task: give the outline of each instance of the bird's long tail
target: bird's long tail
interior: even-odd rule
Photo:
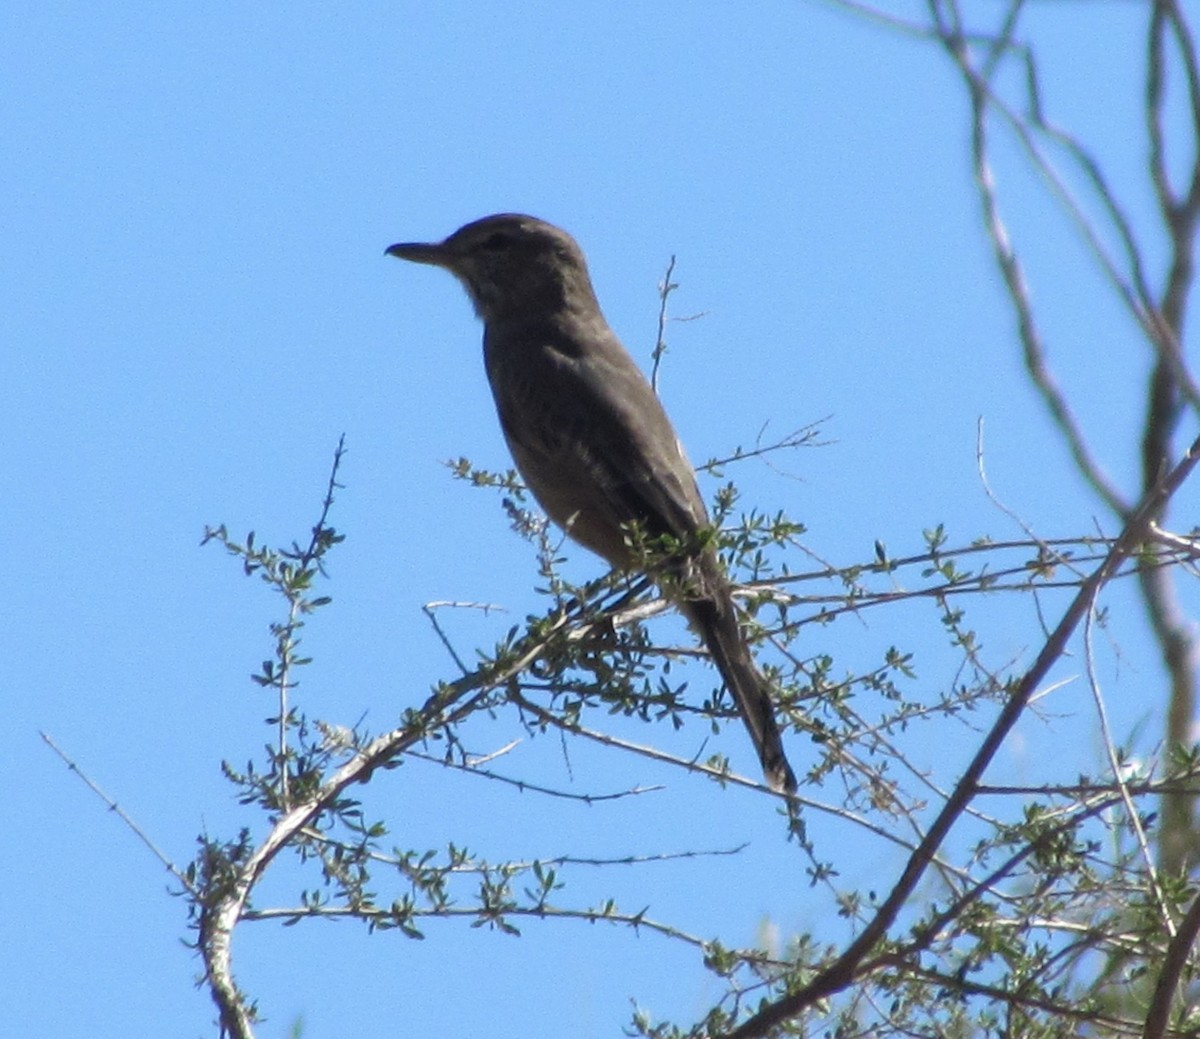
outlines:
[[[797,790],[797,780],[786,757],[767,681],[755,665],[738,623],[736,611],[727,583],[722,579],[706,581],[708,595],[702,598],[689,599],[678,604],[708,649],[734,699],[757,752],[768,784],[777,791],[793,793]]]

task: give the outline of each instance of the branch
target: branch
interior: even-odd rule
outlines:
[[[992,97],[989,87],[973,67],[964,42],[954,30],[946,29],[943,42],[963,77],[969,95],[972,114],[971,146],[975,180],[978,189],[988,236],[1016,316],[1026,369],[1052,417],[1062,432],[1078,469],[1095,491],[1117,515],[1124,516],[1128,510],[1122,496],[1087,448],[1084,436],[1063,394],[1046,362],[1046,352],[1035,320],[1022,266],[1012,245],[1000,212],[988,153],[987,110]]]
[[[299,906],[247,911],[242,918],[249,922],[283,919],[290,922],[308,918],[342,919],[347,918],[365,920],[377,925],[390,923],[402,918],[406,921],[413,918],[465,918],[480,922],[499,922],[508,916],[544,919],[582,920],[589,923],[604,922],[629,926],[636,930],[645,929],[682,942],[695,948],[703,949],[707,944],[706,940],[663,922],[646,917],[641,913],[627,913],[608,906],[600,909],[566,909],[545,905],[527,906],[507,905],[493,911],[485,908],[445,906],[434,909],[407,909],[400,915],[394,910],[371,907]]]
[[[1162,332],[1158,342],[1158,354],[1148,390],[1141,452],[1143,486],[1148,488],[1173,458],[1173,440],[1184,397],[1199,410],[1181,350],[1187,303],[1194,283],[1194,248],[1200,208],[1200,82],[1195,45],[1183,16],[1174,0],[1154,0],[1149,22],[1146,86],[1146,119],[1150,144],[1149,171],[1168,236],[1170,256],[1165,288],[1155,315]],[[1168,575],[1147,573],[1140,578],[1144,603],[1171,682],[1166,734],[1170,745],[1187,745],[1195,711],[1194,642],[1190,625],[1180,606],[1175,586]],[[1166,37],[1170,32],[1185,73],[1191,117],[1193,158],[1188,187],[1182,198],[1176,195],[1169,182],[1163,123]],[[1195,851],[1193,799],[1169,796],[1165,801],[1160,851],[1163,867],[1171,873],[1183,867]]]
[[[870,951],[884,938],[949,832],[976,793],[980,779],[1047,674],[1064,653],[1073,634],[1092,609],[1099,592],[1124,560],[1137,551],[1148,535],[1154,518],[1200,462],[1200,439],[1196,440],[1178,465],[1143,498],[1102,563],[1087,578],[1038,654],[1036,661],[1017,684],[952,793],[905,866],[901,876],[868,925],[833,964],[823,970],[802,987],[766,1007],[729,1033],[729,1039],[756,1039],[818,1001],[848,986],[857,976]]]
[[[1198,896],[1181,922],[1178,931],[1168,945],[1161,970],[1157,979],[1143,1033],[1144,1039],[1161,1039],[1166,1033],[1172,1004],[1192,948],[1200,931],[1200,896]]]
[[[140,841],[181,885],[188,892],[195,894],[196,890],[184,872],[177,867],[159,848],[142,828],[86,773],[57,744],[46,732],[38,732],[42,739],[67,766],[69,770],[75,773],[133,833]]]
[[[676,263],[676,257],[672,254],[659,287],[659,296],[660,304],[657,322],[656,342],[652,354],[652,365],[650,381],[655,393],[658,393],[658,379],[661,362],[666,352],[665,332],[669,296],[679,286],[670,280]]]
[[[536,640],[527,640],[503,666],[478,671],[455,682],[444,685],[401,726],[369,742],[312,795],[281,816],[263,841],[244,862],[234,865],[234,875],[211,905],[205,905],[200,922],[200,944],[209,985],[225,1032],[234,1039],[253,1039],[252,1013],[233,978],[231,945],[234,927],[243,914],[252,890],[275,856],[355,783],[365,782],[376,768],[385,767],[410,748],[424,741],[431,730],[450,726],[471,714],[488,693],[508,683],[541,657],[555,634],[564,627],[568,620],[564,614]]]

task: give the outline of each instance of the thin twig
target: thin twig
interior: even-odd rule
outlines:
[[[659,285],[659,299],[660,303],[657,324],[656,342],[652,354],[651,385],[656,394],[658,391],[658,379],[661,362],[666,352],[665,329],[667,321],[668,300],[670,295],[679,286],[671,280],[677,257],[673,254],[670,258],[663,278]]]
[[[279,634],[279,655],[280,667],[278,677],[279,702],[277,727],[278,749],[279,801],[282,806],[290,806],[290,778],[288,732],[290,721],[289,693],[291,688],[291,666],[304,595],[301,589],[286,586],[289,609],[287,622]],[[302,551],[296,553],[295,562],[300,569],[305,569],[314,564],[323,572],[320,559],[328,530],[327,519],[334,503],[335,491],[342,488],[337,481],[338,472],[346,452],[344,432],[339,438],[332,463],[320,515],[312,530],[309,545]]]
[[[991,486],[986,469],[984,450],[984,420],[982,416],[977,419],[976,461],[978,474],[985,493],[989,500],[1003,513],[1015,522],[1046,557],[1055,561],[1082,578],[1084,573],[1072,560],[1052,549],[1049,543],[1038,537],[1031,525],[999,498]]]
[[[1084,638],[1086,669],[1100,728],[1101,737],[1115,786],[1120,796],[1130,826],[1133,831],[1146,873],[1148,885],[1166,933],[1172,937],[1176,935],[1176,927],[1162,890],[1141,818],[1135,805],[1116,751],[1103,695],[1096,672],[1093,647],[1094,612],[1090,612],[1084,624]]]
[[[109,810],[114,813],[182,886],[188,892],[193,895],[198,892],[182,870],[177,867],[120,805],[101,788],[73,759],[69,757],[47,733],[43,731],[38,734],[55,754],[65,763],[69,770],[77,775],[85,785],[105,803]]]
[[[666,788],[661,785],[639,786],[604,794],[580,794],[558,789],[503,775],[480,767],[481,761],[475,758],[465,765],[409,749],[406,756],[470,774],[515,787],[522,792],[538,793],[551,797],[582,802],[588,804],[619,800],[634,796],[657,792]]]

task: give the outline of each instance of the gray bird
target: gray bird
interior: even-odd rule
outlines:
[[[634,545],[639,537],[673,546],[673,553],[653,574],[706,645],[737,705],[758,754],[767,782],[776,790],[795,792],[797,782],[786,758],[767,683],[755,665],[740,630],[728,579],[712,546],[711,525],[689,461],[652,386],[607,324],[594,293],[583,253],[572,237],[557,227],[526,215],[498,214],[468,224],[439,243],[398,243],[385,250],[390,256],[445,268],[461,281],[484,324],[483,354],[503,433],[522,477],[550,518],[571,537],[621,570],[644,569],[647,556]]]

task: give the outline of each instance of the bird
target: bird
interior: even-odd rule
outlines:
[[[388,256],[443,268],[459,279],[482,322],[484,362],[502,431],[521,477],[549,518],[572,538],[616,569],[635,572],[647,566],[646,543],[666,545],[666,558],[655,561],[653,576],[705,645],[734,701],[755,748],[769,787],[793,795],[798,785],[784,749],[768,682],[758,669],[741,630],[729,579],[715,551],[712,526],[691,465],[669,418],[648,379],[608,325],[594,291],[583,251],[571,235],[546,221],[524,214],[500,213],[468,223],[441,241],[396,243],[385,250]]]

